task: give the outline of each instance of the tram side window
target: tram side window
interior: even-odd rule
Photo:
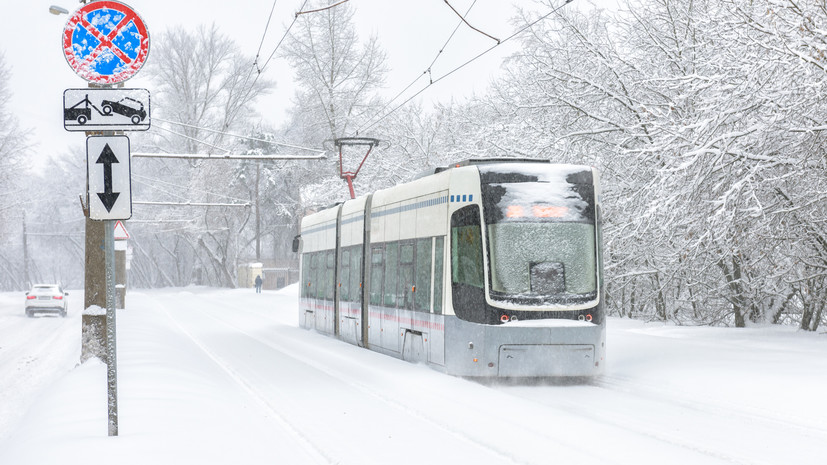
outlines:
[[[326,287],[325,292],[325,296],[326,300],[333,300],[336,285],[335,280],[335,252],[331,250],[327,252],[325,257],[326,263],[326,279],[324,282]]]
[[[315,290],[315,297],[318,299],[323,299],[325,294],[326,282],[327,276],[325,262],[325,252],[317,252],[314,258],[315,278],[311,287]]]
[[[434,254],[434,286],[433,309],[433,313],[438,314],[442,314],[443,310],[443,279],[444,257],[444,237],[438,237],[435,239]]]
[[[399,308],[412,309],[413,305],[413,287],[415,283],[414,278],[414,242],[404,242],[399,245],[400,252],[398,280],[399,291],[397,294],[399,300],[398,303]]]
[[[349,279],[350,275],[350,269],[351,249],[347,248],[342,250],[340,266],[341,280],[339,284],[340,294],[340,301],[350,301],[350,283]]]
[[[457,211],[452,215],[451,226],[452,282],[469,285],[479,288],[484,288],[484,282],[481,231],[479,208],[475,205],[470,205]]]
[[[308,297],[308,288],[310,272],[310,262],[311,262],[309,254],[302,254],[302,265],[301,272],[302,270],[301,289],[301,297]]]
[[[415,268],[416,272],[414,298],[414,311],[430,312],[431,265],[432,261],[432,238],[418,239],[416,242],[416,264]]]
[[[384,280],[384,298],[383,305],[386,307],[397,307],[397,277],[399,257],[399,244],[395,242],[386,243],[385,269]]]
[[[315,294],[317,275],[317,253],[312,253],[309,258],[310,266],[309,274],[308,279],[308,297],[315,298]]]
[[[384,251],[381,246],[371,247],[370,289],[369,302],[372,305],[381,305],[382,301],[382,288],[384,272]]]
[[[360,302],[361,300],[361,292],[362,288],[361,283],[361,268],[362,246],[353,246],[350,261],[350,289],[351,301]]]

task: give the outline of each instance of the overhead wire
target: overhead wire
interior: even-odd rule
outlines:
[[[329,9],[345,3],[350,0],[345,0],[318,10],[303,11],[309,0],[304,1],[288,27],[263,65],[259,66],[259,59],[262,47],[268,31],[277,0],[274,0],[254,61],[253,66],[245,78],[242,88],[246,86],[250,76],[255,68],[256,75],[252,82],[244,93],[243,101],[247,99],[254,88],[259,78],[275,55],[279,48],[287,37],[298,19],[300,14],[306,14]],[[219,134],[242,138],[294,148],[324,153],[324,151],[259,139],[252,138],[235,134],[185,124],[162,120],[156,117],[155,120],[162,121],[172,124],[176,124],[204,130]],[[160,128],[192,140],[214,147],[229,153],[230,151],[197,139],[181,134],[176,133],[168,129]],[[241,106],[237,106],[230,115],[230,121],[235,117]]]
[[[424,71],[413,80],[402,90],[391,99],[375,114],[364,124],[367,124],[377,116],[382,114],[386,108],[407,91],[426,74],[430,75],[432,68],[456,33],[463,23],[462,21],[459,21],[456,26],[440,49],[439,50],[432,61]],[[467,16],[478,0],[474,0],[466,11],[465,15]],[[364,126],[360,127],[356,131],[357,136]],[[430,79],[431,83],[433,83],[433,79]]]
[[[270,13],[263,32],[261,40],[252,65],[244,80],[242,84],[242,89],[246,86],[249,81],[250,76],[253,72],[254,69],[259,72],[258,62],[261,50],[262,47],[267,34],[272,17],[277,1],[278,0],[274,0],[271,9]]]
[[[369,125],[366,123],[355,131],[357,135],[364,130],[367,131],[408,103],[433,85],[449,76],[473,62],[532,27],[541,21],[547,18],[561,9],[574,0],[566,0],[564,3],[513,33],[498,43],[485,50],[479,54],[443,75],[432,81],[427,85],[375,121]],[[373,117],[368,120],[369,123]]]
[[[202,144],[224,151],[226,153],[217,155],[203,154],[159,153],[132,152],[133,157],[171,158],[234,159],[257,160],[297,160],[318,159],[325,158],[325,151],[321,150],[289,145],[263,139],[250,138],[245,136],[213,130],[208,128],[202,128],[184,123],[178,123],[169,121],[161,120],[168,124],[177,124],[185,126],[204,130],[210,132],[217,132],[221,134],[232,135],[236,137],[245,138],[273,144],[293,147],[302,150],[309,150],[317,153],[310,155],[287,155],[283,154],[263,155],[236,155],[233,151],[197,138],[183,134],[161,126],[156,125],[156,128],[193,141],[197,143]]]
[[[266,23],[264,33],[263,31],[262,37],[256,54],[255,61],[256,59],[256,64],[265,40],[274,11],[277,1],[278,0],[274,0],[271,9],[268,19]]]
[[[461,15],[448,1],[449,0],[444,0],[444,3],[449,6],[450,9],[469,27],[473,30],[490,38],[494,40],[499,44],[500,40],[495,37],[488,34],[472,25],[466,20],[465,16]],[[466,15],[467,17],[467,12]]]
[[[184,200],[187,198],[185,197],[159,188],[155,184],[162,184],[174,187],[181,187],[180,184],[173,183],[151,178],[147,176],[140,175],[133,173],[133,177],[139,178],[138,182],[158,189],[168,194]],[[214,196],[234,201],[243,202],[248,202],[250,199],[243,199],[230,196],[192,187],[188,187],[187,192],[196,192]],[[156,183],[154,184],[146,184],[149,182]],[[146,182],[140,182],[141,178]]]
[[[274,49],[259,71],[259,75],[262,73],[274,56],[278,49],[281,45],[298,19],[298,14],[296,14],[293,20],[286,30],[282,37],[276,45]],[[299,10],[303,10],[309,0],[305,0]]]
[[[241,199],[194,188],[189,188],[187,192],[198,192],[233,201],[243,203],[218,203],[196,202],[191,201],[186,197],[160,187],[159,184],[164,184],[175,187],[182,187],[179,185],[139,175],[133,174],[133,178],[137,178],[135,182],[161,192],[170,196],[181,200],[181,202],[161,201],[141,201],[133,200],[132,203],[139,205],[160,205],[183,206],[250,206],[250,199]]]
[[[182,200],[186,200],[187,197],[178,194],[158,186],[158,185],[163,183],[158,180],[136,175],[133,172],[133,178],[137,184],[143,185],[159,191],[170,196],[175,197]],[[146,180],[139,179],[144,177]]]
[[[193,141],[199,143],[221,150],[227,153],[231,153],[231,151],[227,149],[193,137],[159,126],[155,126],[159,129],[173,134]]]
[[[326,7],[321,8],[312,10],[304,11],[300,11],[295,14],[296,17],[303,14],[308,14],[327,10],[333,8],[349,1],[350,0],[343,0],[335,4],[330,5]],[[303,10],[303,6],[302,9]]]
[[[298,18],[298,14],[296,14],[293,20],[285,31],[285,32],[263,65],[259,66],[258,63],[259,56],[267,31],[269,27],[270,19],[268,19],[259,49],[254,60],[253,67],[256,71],[256,75],[252,82],[243,94],[244,96],[242,101],[246,101],[249,97],[261,75],[289,33]],[[230,120],[234,119],[241,106],[237,106],[230,115]],[[252,70],[248,73],[242,88],[248,83],[250,74],[252,74]],[[273,6],[271,9],[271,17],[277,1],[274,0]],[[305,0],[300,8],[301,11],[309,0]]]
[[[185,123],[167,120],[155,117],[153,117],[153,121],[158,121],[169,124],[207,131],[208,132],[254,141],[266,143],[286,147],[317,152],[325,152],[322,150],[310,148],[262,139],[224,131],[216,130],[209,128],[201,127]]]

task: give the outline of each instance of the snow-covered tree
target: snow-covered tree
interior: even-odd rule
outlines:
[[[285,134],[307,146],[333,148],[332,141],[340,137],[353,136],[358,127],[380,107],[378,92],[383,84],[387,70],[385,53],[380,48],[377,37],[373,36],[361,43],[352,20],[356,11],[348,2],[326,10],[300,15],[281,54],[293,67],[297,89]],[[346,190],[324,188],[324,184],[334,184],[333,180],[338,178],[338,154],[331,151],[323,169],[316,165],[310,166],[303,172],[308,185],[304,195],[306,204],[317,203],[323,205],[342,197]],[[360,160],[364,153],[352,147],[344,156]]]
[[[28,132],[21,128],[10,106],[11,90],[8,86],[11,71],[5,61],[4,55],[0,52],[0,243],[4,245],[0,249],[0,288],[15,289],[25,287],[20,238],[23,212],[28,206],[20,203],[20,193],[24,186],[19,181],[24,178],[18,175],[22,167],[22,162],[28,148]]]
[[[678,321],[745,325],[747,321],[777,321],[784,314],[802,313],[824,287],[824,194],[822,137],[825,114],[821,97],[824,88],[823,49],[823,6],[776,1],[699,1],[635,0],[620,14],[566,10],[524,34],[522,50],[510,59],[510,77],[496,84],[490,97],[464,109],[476,119],[488,121],[487,137],[468,131],[470,150],[596,164],[604,173],[610,303],[616,312]]]
[[[155,137],[141,142],[150,151],[165,153],[205,154],[244,153],[247,149],[244,140],[231,134],[249,134],[256,100],[273,88],[273,82],[257,76],[253,69],[253,59],[243,54],[234,42],[214,26],[200,26],[194,32],[180,29],[162,34],[147,66],[147,71],[154,83],[153,110],[156,117]],[[185,285],[191,283],[234,286],[239,256],[247,254],[242,250],[252,214],[250,208],[228,206],[184,207],[141,206],[140,209],[153,209],[145,215],[159,221],[155,224],[139,226],[135,235],[135,273],[141,285]],[[240,204],[249,200],[249,187],[241,184],[237,174],[238,160],[169,160],[139,159],[134,170],[139,174],[135,195],[147,200],[186,203]],[[146,217],[140,211],[136,217]]]

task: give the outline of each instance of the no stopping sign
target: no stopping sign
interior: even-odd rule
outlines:
[[[116,1],[96,1],[85,5],[71,15],[64,29],[62,42],[64,54],[68,63],[77,74],[87,81],[102,84],[110,84],[122,82],[134,76],[145,63],[149,49],[149,35],[145,24],[141,17],[127,5]]]

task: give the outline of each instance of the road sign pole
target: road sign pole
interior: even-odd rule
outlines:
[[[116,320],[115,297],[115,266],[114,233],[115,221],[108,220],[104,222],[105,236],[104,244],[105,252],[106,284],[106,318],[107,340],[107,387],[108,409],[108,436],[118,436],[117,380]]]
[[[149,125],[149,91],[131,90],[129,94],[113,91],[110,85],[122,83],[135,75],[143,65],[149,52],[149,34],[141,17],[127,5],[114,0],[80,1],[85,5],[71,14],[63,31],[62,50],[69,66],[83,79],[106,88],[100,91],[81,90],[83,99],[68,90],[64,93],[64,127],[68,130],[88,131],[104,130],[104,137],[87,137],[87,196],[84,208],[87,221],[85,290],[87,295],[83,331],[84,356],[87,352],[87,318],[92,322],[92,300],[101,294],[91,290],[93,278],[100,278],[91,272],[90,266],[100,270],[100,261],[93,262],[92,257],[99,258],[92,250],[100,246],[90,234],[92,222],[103,223],[106,323],[106,350],[108,397],[108,436],[118,436],[116,333],[114,220],[125,220],[131,217],[131,177],[129,139],[124,136],[115,136],[113,131],[118,129],[117,122],[132,124],[120,130],[147,130]],[[93,316],[98,322],[101,315],[97,314]],[[102,139],[103,145],[94,145]]]

